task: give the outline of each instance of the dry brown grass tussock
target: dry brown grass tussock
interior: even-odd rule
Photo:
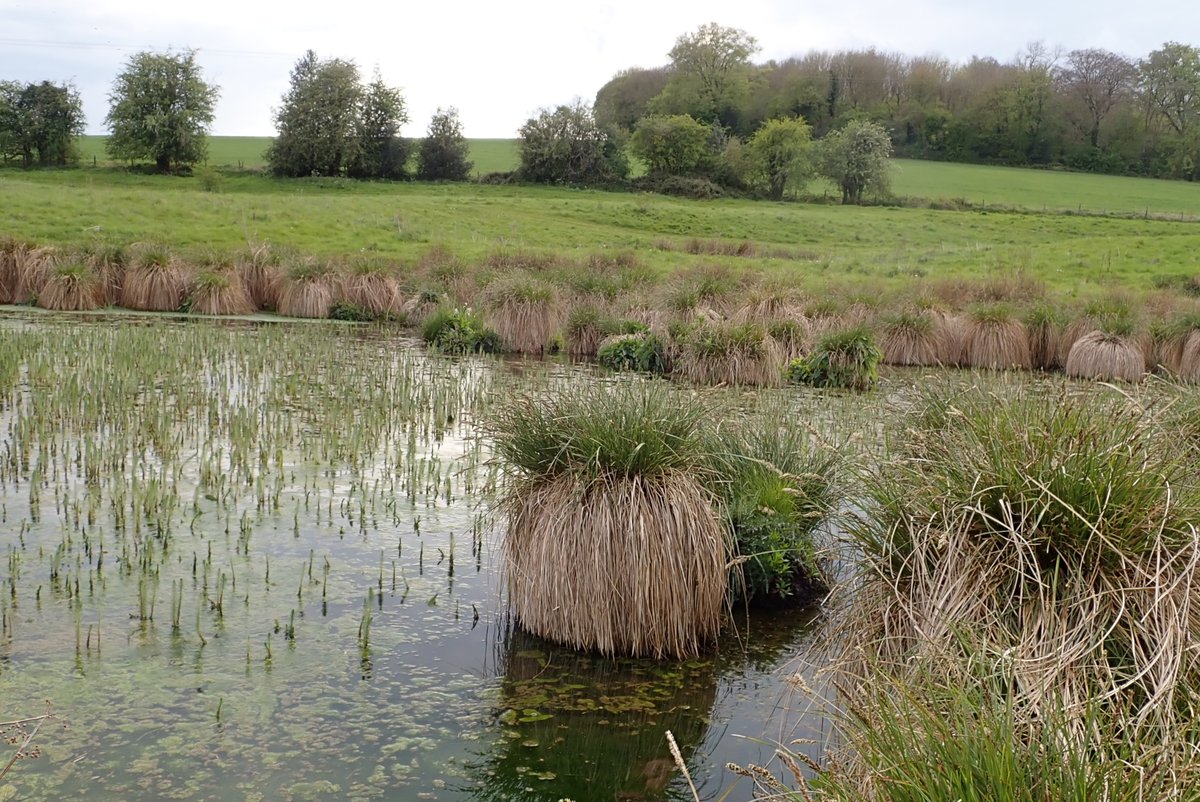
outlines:
[[[277,283],[278,291],[277,311],[282,315],[304,318],[326,318],[336,298],[335,289],[336,276],[330,267],[313,263],[306,263],[284,272]]]
[[[1131,382],[1140,381],[1145,373],[1146,361],[1144,348],[1132,337],[1107,334],[1098,330],[1094,330],[1080,337],[1072,345],[1065,364],[1065,372],[1070,377],[1107,381],[1117,380]]]
[[[191,293],[191,308],[195,313],[210,315],[248,315],[254,313],[257,308],[246,288],[239,272],[234,269],[208,270],[198,274]]]
[[[884,321],[880,326],[882,361],[886,364],[908,366],[933,366],[945,363],[947,351],[946,331],[941,318],[928,311],[899,315]]]
[[[86,311],[102,308],[108,304],[105,277],[86,264],[65,264],[51,270],[37,298],[37,305],[44,309],[60,311]]]
[[[1200,382],[1200,330],[1193,330],[1187,337],[1184,343],[1179,361],[1178,374],[1182,379],[1192,382]]]
[[[611,655],[635,655],[662,658],[683,658],[697,655],[717,637],[727,585],[724,529],[706,492],[692,478],[679,472],[648,480],[641,477],[584,481],[569,473],[514,495],[506,509],[509,524],[504,546],[508,569],[506,581],[510,603],[517,621],[534,634],[580,649]]]
[[[131,263],[124,272],[120,302],[121,306],[131,309],[147,311],[177,311],[182,304],[190,280],[189,271],[174,256],[159,248],[151,246],[135,250]]]
[[[991,370],[1030,369],[1032,363],[1027,332],[1023,324],[1014,318],[1002,319],[987,319],[967,318],[965,364],[970,367]]]

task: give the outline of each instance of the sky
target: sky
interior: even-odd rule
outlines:
[[[909,55],[937,54],[959,62],[978,54],[1008,62],[1033,41],[1064,50],[1097,46],[1138,58],[1172,40],[1200,46],[1200,13],[1185,11],[1187,0],[1091,0],[988,0],[861,0],[837,3],[796,0],[594,0],[585,4],[553,0],[419,0],[415,2],[207,0],[189,3],[155,0],[0,0],[0,80],[72,82],[82,94],[89,133],[103,133],[112,81],[132,54],[144,50],[195,48],[205,79],[221,87],[212,133],[218,135],[273,136],[272,114],[287,88],[290,69],[308,48],[322,57],[355,60],[367,80],[377,68],[387,84],[402,88],[411,119],[403,135],[421,136],[437,107],[457,107],[468,137],[513,138],[519,125],[542,109],[580,98],[590,102],[599,88],[621,69],[664,65],[676,38],[709,22],[742,29],[756,38],[762,49],[754,60],[781,59],[809,51],[873,47]]]

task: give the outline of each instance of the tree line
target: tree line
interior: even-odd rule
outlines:
[[[632,134],[643,118],[686,114],[699,121],[718,125],[735,137],[750,138],[768,119],[803,118],[819,138],[853,120],[872,120],[888,130],[897,156],[1018,165],[1062,165],[1073,169],[1197,180],[1200,176],[1200,48],[1172,41],[1138,59],[1095,47],[1062,53],[1035,43],[1009,62],[981,56],[959,64],[937,56],[912,57],[871,49],[834,52],[817,51],[780,61],[752,62],[759,43],[745,31],[709,24],[678,38],[665,66],[623,70],[597,91],[594,108],[599,125]]]
[[[354,178],[399,179],[410,177],[410,157],[415,156],[416,167],[411,176],[427,180],[465,180],[473,168],[456,108],[438,109],[430,121],[427,136],[415,143],[399,136],[400,129],[409,119],[400,89],[386,85],[378,74],[366,84],[353,61],[320,58],[309,50],[292,70],[290,86],[274,116],[277,132],[266,154],[269,170],[278,176],[349,176]],[[105,148],[112,158],[124,161],[152,161],[158,172],[169,172],[205,161],[208,136],[220,87],[205,80],[193,49],[180,52],[140,52],[131,57],[113,83],[105,125],[109,132]],[[80,94],[70,84],[0,82],[0,160],[19,160],[25,167],[67,165],[77,159],[76,141],[85,128]]]
[[[1200,176],[1200,48],[1171,42],[1137,60],[1097,48],[1058,53],[1036,44],[1008,63],[981,57],[959,65],[935,56],[913,58],[875,50],[816,52],[778,62],[754,63],[759,43],[747,32],[710,23],[677,38],[663,67],[624,70],[599,89],[594,104],[575,103],[541,111],[519,129],[520,166],[514,174],[496,179],[579,185],[627,184],[632,155],[647,168],[641,187],[702,196],[732,190],[780,198],[820,173],[840,187],[844,201],[859,202],[865,193],[885,191],[889,155],[1019,165],[1063,165],[1076,169],[1197,180]],[[375,179],[465,180],[473,169],[456,109],[438,109],[424,138],[413,142],[399,135],[409,118],[403,94],[376,74],[366,82],[354,61],[320,58],[310,50],[293,67],[288,88],[273,116],[277,132],[266,154],[268,169],[278,176],[340,176]],[[114,82],[109,98],[107,151],[118,160],[149,160],[163,173],[203,161],[219,88],[203,79],[194,51],[134,54]],[[0,157],[30,166],[70,163],[84,121],[78,94],[71,85],[0,83]]]

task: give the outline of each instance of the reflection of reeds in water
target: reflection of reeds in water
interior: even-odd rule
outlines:
[[[741,799],[745,784],[722,766],[729,760],[767,759],[773,752],[772,743],[801,739],[807,746],[794,746],[818,759],[831,736],[825,710],[816,705],[809,689],[800,690],[785,676],[803,669],[791,664],[796,655],[807,651],[821,615],[818,607],[757,613],[738,607],[717,651],[708,658],[670,664],[635,658],[610,659],[571,651],[524,631],[508,618],[495,631],[488,674],[500,677],[499,695],[493,711],[496,738],[469,767],[471,800],[526,802],[557,799],[653,802],[694,799],[667,746],[666,731],[672,732],[702,800],[720,800],[734,786],[730,799]],[[777,697],[761,685],[763,681],[780,686]],[[742,682],[752,698],[743,699],[736,690]]]
[[[523,801],[566,798],[577,800],[663,800],[671,783],[681,781],[664,734],[672,731],[684,760],[690,760],[705,739],[718,688],[719,672],[716,659],[664,665],[653,661],[629,659],[612,660],[568,651],[514,628],[502,633],[496,647],[496,665],[502,681],[496,713],[502,732],[495,746],[471,770],[477,786],[471,799]]]

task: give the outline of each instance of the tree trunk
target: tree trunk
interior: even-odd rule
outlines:
[[[158,155],[156,158],[156,170],[161,173],[166,173],[170,171],[170,157],[167,155]]]

